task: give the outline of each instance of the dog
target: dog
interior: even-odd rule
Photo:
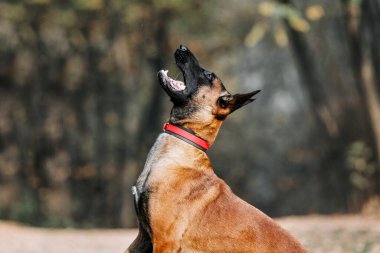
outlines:
[[[229,114],[253,101],[259,90],[244,94],[232,94],[228,92],[220,79],[212,72],[202,68],[193,53],[185,46],[181,45],[175,52],[175,60],[184,77],[184,82],[172,79],[165,70],[159,70],[158,75],[159,82],[173,102],[169,122],[164,125],[164,132],[160,134],[149,153],[143,170],[134,188],[135,204],[139,225],[139,235],[126,251],[130,253],[195,252],[248,252],[257,253],[288,252],[292,253],[307,252],[303,246],[269,217],[234,194],[224,181],[217,177],[205,151],[212,145],[223,122]]]

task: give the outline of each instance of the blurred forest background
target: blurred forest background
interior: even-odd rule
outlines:
[[[179,71],[174,64],[173,53],[180,43],[187,45],[198,57],[205,67],[217,73],[231,92],[244,92],[256,89],[264,90],[255,102],[227,119],[217,140],[209,153],[217,174],[228,182],[235,193],[272,216],[318,213],[359,213],[367,202],[380,194],[380,0],[374,0],[263,0],[212,0],[208,1],[150,0],[0,0],[0,219],[10,219],[41,226],[110,227],[132,227],[136,225],[130,189],[142,169],[148,151],[169,114],[171,103],[155,79],[158,69],[168,69],[174,78]]]

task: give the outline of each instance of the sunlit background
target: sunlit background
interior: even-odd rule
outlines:
[[[307,1],[297,0],[213,0],[207,1],[143,0],[0,0],[0,219],[9,219],[33,225],[55,227],[135,227],[136,222],[130,189],[142,169],[147,153],[168,117],[171,104],[155,78],[158,69],[168,69],[171,76],[182,78],[174,63],[173,52],[181,44],[187,45],[206,68],[215,72],[231,93],[262,89],[256,101],[228,118],[209,154],[217,174],[227,182],[236,194],[272,216],[371,212],[379,209],[380,116],[380,2],[376,0]]]

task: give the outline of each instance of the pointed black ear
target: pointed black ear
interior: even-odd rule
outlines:
[[[232,112],[254,101],[256,99],[252,97],[261,91],[262,90],[257,90],[252,92],[244,94],[237,94],[233,95],[233,99],[229,102],[232,104],[232,108],[231,112]]]

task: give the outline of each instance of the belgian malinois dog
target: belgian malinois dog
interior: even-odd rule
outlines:
[[[222,82],[213,72],[205,70],[187,47],[181,45],[175,52],[175,60],[184,77],[184,82],[175,80],[167,75],[168,71],[162,70],[158,72],[159,82],[174,104],[171,111],[169,123],[164,125],[164,133],[160,134],[150,152],[143,170],[134,189],[136,208],[139,224],[139,234],[126,252],[135,253],[153,252],[157,253],[166,252],[241,252],[264,253],[274,252],[283,253],[307,252],[292,236],[263,213],[235,195],[223,180],[216,176],[210,160],[205,152],[213,143],[223,122],[229,114],[253,101],[259,90],[248,93],[233,95],[227,91]]]

